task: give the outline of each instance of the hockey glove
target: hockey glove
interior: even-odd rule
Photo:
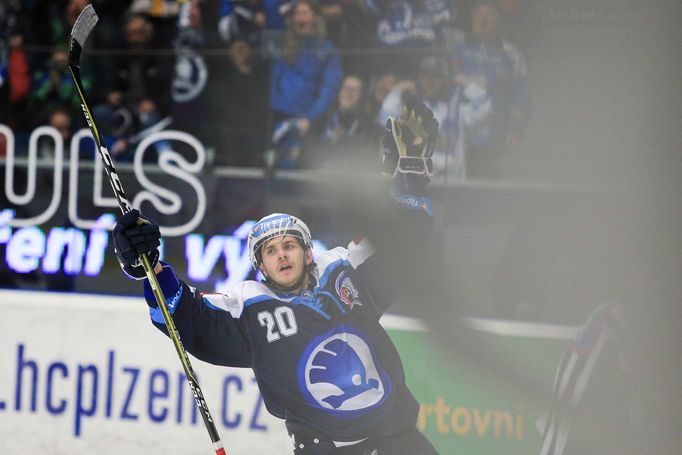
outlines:
[[[144,279],[146,275],[142,262],[139,258],[141,254],[146,254],[153,270],[159,259],[160,233],[159,225],[141,216],[138,210],[134,209],[119,218],[113,232],[113,241],[116,256],[124,273],[133,279],[140,280]]]
[[[389,117],[382,140],[383,157],[383,173],[390,175],[397,176],[401,174],[413,174],[428,177],[432,172],[432,156],[438,133],[438,123],[430,109],[423,103],[416,100],[416,98],[410,97],[405,103],[399,119]]]

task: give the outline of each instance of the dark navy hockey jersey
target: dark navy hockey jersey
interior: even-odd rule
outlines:
[[[415,427],[418,404],[405,385],[403,368],[397,351],[378,320],[392,300],[391,290],[376,287],[370,278],[379,273],[368,240],[359,243],[326,251],[317,257],[314,272],[314,286],[298,295],[276,293],[264,284],[254,281],[241,282],[225,294],[201,294],[178,279],[169,265],[165,265],[158,278],[186,350],[198,359],[217,365],[252,368],[268,411],[277,417],[306,426],[333,440],[350,441],[393,434]],[[151,318],[158,328],[166,332],[161,310],[151,307]],[[149,283],[145,282],[145,296],[152,306],[155,302]]]

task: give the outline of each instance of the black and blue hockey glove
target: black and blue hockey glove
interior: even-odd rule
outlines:
[[[125,274],[134,279],[141,280],[146,277],[145,271],[139,258],[141,254],[146,254],[153,270],[159,259],[160,233],[159,225],[141,216],[138,210],[134,209],[119,218],[113,232],[114,249],[120,265]]]
[[[432,174],[432,159],[433,151],[438,135],[438,123],[432,112],[424,103],[420,102],[413,96],[406,100],[402,111],[398,119],[389,116],[382,139],[383,154],[382,159],[384,174],[396,176],[411,174],[428,177]]]

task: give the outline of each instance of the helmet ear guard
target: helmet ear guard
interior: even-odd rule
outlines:
[[[305,248],[312,249],[312,240],[310,232],[306,224],[295,216],[279,213],[273,213],[259,220],[252,228],[249,234],[248,239],[249,258],[253,268],[256,270],[261,262],[261,256],[260,252],[263,246],[267,241],[277,237],[288,235],[299,239]]]

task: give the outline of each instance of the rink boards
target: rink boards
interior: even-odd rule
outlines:
[[[2,326],[0,333],[0,452],[7,455],[30,452],[57,454],[153,454],[211,454],[211,444],[194,404],[180,364],[169,340],[151,326],[143,299],[80,294],[64,294],[21,291],[0,291]],[[517,454],[534,453],[540,438],[535,423],[542,414],[556,363],[574,328],[474,319],[462,321],[466,337],[457,349],[445,349],[420,321],[388,314],[382,321],[398,348],[406,368],[407,381],[421,405],[418,426],[442,453]],[[228,453],[288,454],[293,452],[282,422],[267,414],[250,369],[217,368],[192,359],[207,401]]]

